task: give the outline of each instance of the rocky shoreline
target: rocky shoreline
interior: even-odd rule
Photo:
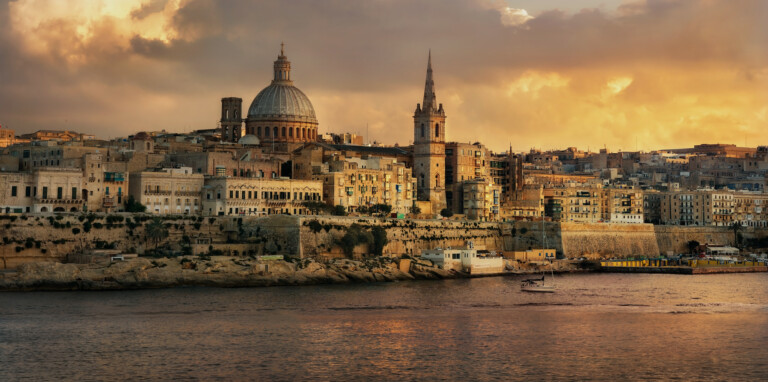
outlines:
[[[414,262],[407,267],[407,271],[400,270],[401,260],[383,257],[358,261],[343,259],[322,263],[307,259],[294,261],[273,260],[263,261],[247,258],[220,256],[205,258],[188,256],[177,258],[139,258],[102,265],[43,262],[24,264],[14,273],[7,274],[0,278],[0,291],[72,290],[118,290],[177,287],[186,286],[249,287],[292,285],[333,284],[343,283],[397,281],[424,279],[442,279],[468,277],[467,274],[439,269],[426,262]]]
[[[4,274],[0,281],[0,291],[18,291],[119,290],[165,288],[191,286],[226,287],[230,288],[378,282],[388,282],[412,280],[435,280],[471,277],[467,273],[441,269],[432,265],[429,261],[380,257],[361,260],[338,259],[323,263],[308,259],[288,261],[282,260],[261,260],[249,258],[223,256],[205,257],[187,256],[172,258],[136,258],[104,265],[43,262],[24,264],[14,273]],[[514,269],[510,274],[521,274],[539,272],[536,268]],[[559,272],[569,272],[577,269],[561,268]]]

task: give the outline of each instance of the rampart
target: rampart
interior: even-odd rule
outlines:
[[[53,215],[3,216],[0,221],[0,269],[11,269],[28,262],[49,261],[63,261],[69,253],[81,253],[89,248],[115,248],[125,252],[142,254],[157,247],[176,253],[192,254],[247,255],[280,254],[290,257],[333,258],[344,257],[340,241],[353,223],[367,230],[377,227],[383,227],[388,241],[381,252],[385,255],[419,255],[424,249],[464,247],[471,240],[476,247],[496,251],[524,250],[543,247],[556,249],[561,256],[597,258],[649,256],[654,257],[663,254],[688,252],[688,242],[734,245],[736,235],[728,227],[701,227],[655,226],[647,224],[591,224],[540,222],[521,222],[489,223],[455,220],[414,220],[361,217],[314,216],[222,217],[166,216],[161,220],[168,231],[168,238],[155,242],[147,237],[146,228],[154,217],[128,214],[110,215],[61,214]],[[746,239],[767,237],[768,231],[745,227],[740,234]],[[372,254],[368,244],[354,246],[353,257],[359,257]]]

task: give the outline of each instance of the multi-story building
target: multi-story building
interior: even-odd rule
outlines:
[[[489,179],[485,179],[479,178],[479,179],[462,182],[463,194],[463,212],[466,218],[473,220],[490,221],[495,221],[499,219],[500,213],[501,187],[492,183]]]
[[[409,213],[415,199],[416,181],[411,172],[403,163],[396,162],[392,159],[372,158],[365,161],[355,161],[337,160],[328,162],[329,172],[316,174],[311,178],[323,182],[323,200],[330,205],[342,205],[347,211],[352,212],[363,206],[368,207],[377,204],[391,205],[393,213]]]
[[[639,224],[644,222],[643,205],[643,194],[641,190],[634,188],[604,188],[602,198],[602,219],[604,222],[619,223],[630,223]]]
[[[593,223],[602,221],[602,189],[595,187],[588,187],[580,186],[578,187],[571,187],[565,188],[564,203],[561,204],[562,208],[562,212],[561,221],[568,222],[576,222]]]
[[[486,179],[490,179],[490,151],[478,142],[473,144],[467,143],[450,142],[445,144],[445,183],[446,191],[445,193],[447,206],[457,213],[463,212],[463,182],[468,181],[474,181],[479,178]]]
[[[204,176],[193,172],[192,168],[183,167],[181,168],[165,168],[152,171],[143,171],[130,174],[129,194],[136,200],[145,205],[148,213],[159,214],[200,214],[201,194],[204,182]]]
[[[323,187],[321,181],[308,180],[229,177],[230,176],[206,177],[203,193],[202,210],[203,215],[259,215],[282,214],[309,214],[304,202],[322,202]]]
[[[764,228],[768,227],[768,194],[752,192],[742,192],[734,193],[734,221],[746,227],[751,227]]]
[[[517,190],[511,193],[510,197],[503,197],[501,207],[501,220],[532,220],[542,218],[545,214],[545,203],[544,190],[542,186],[534,185],[529,185],[520,190]]]
[[[0,211],[7,213],[21,213],[74,212],[83,211],[85,201],[81,197],[81,191],[83,183],[82,172],[77,169],[53,169],[40,168],[30,172],[12,172],[0,173]]]

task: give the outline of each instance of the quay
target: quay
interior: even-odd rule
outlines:
[[[664,259],[648,259],[644,260],[629,260],[601,261],[597,271],[615,273],[656,273],[679,274],[702,274],[735,273],[768,272],[768,265],[764,262],[751,261],[733,262],[717,260],[685,259],[678,260]]]

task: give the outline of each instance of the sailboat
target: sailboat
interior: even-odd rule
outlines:
[[[551,276],[552,282],[548,284],[545,281],[545,273],[543,270],[541,278],[531,279],[526,279],[521,282],[521,290],[527,292],[551,293],[555,292],[553,263],[552,262],[552,257],[547,256],[547,260],[550,260]],[[547,247],[545,245],[546,238],[544,226],[544,221],[542,216],[542,241],[541,243],[542,249]]]
[[[548,284],[545,280],[545,275],[543,272],[541,278],[530,279],[526,279],[521,282],[521,290],[527,292],[552,293],[556,292],[555,291],[554,276],[553,267],[550,259],[551,271],[551,276],[552,282]]]

